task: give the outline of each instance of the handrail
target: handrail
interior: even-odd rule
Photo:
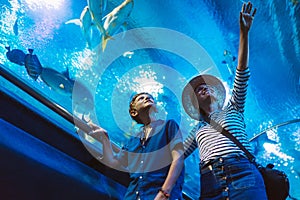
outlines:
[[[88,133],[93,130],[92,129],[88,124],[79,118],[71,114],[71,113],[61,106],[53,101],[47,98],[41,93],[37,91],[29,86],[23,81],[15,77],[12,73],[7,70],[3,64],[0,64],[0,75],[1,75],[6,79],[33,97],[40,102],[65,119],[81,130],[86,133]],[[112,143],[112,147],[114,151],[118,152],[120,149],[114,142],[110,142]]]
[[[272,129],[276,128],[290,124],[300,122],[300,119],[295,119],[291,120],[275,125],[268,128],[256,134],[249,140],[251,142],[258,138],[259,137],[264,134],[268,131]]]
[[[58,104],[48,99],[41,93],[35,90],[26,84],[26,83],[19,79],[15,77],[12,73],[5,69],[5,66],[2,64],[0,64],[0,75],[1,75],[6,79],[27,93],[58,114],[68,121],[76,126],[83,131],[87,133],[91,132],[92,131],[91,127],[87,125],[84,121],[73,115],[68,111],[64,108]]]

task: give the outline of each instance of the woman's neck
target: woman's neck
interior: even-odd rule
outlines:
[[[202,114],[203,114],[205,118],[207,118],[214,112],[220,109],[220,108],[217,102],[213,103],[212,103],[206,106],[202,106],[201,108]]]

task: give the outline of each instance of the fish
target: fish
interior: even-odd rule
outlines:
[[[80,18],[78,19],[72,19],[64,23],[67,24],[74,24],[80,26],[81,31],[86,41],[89,48],[92,49],[98,45],[101,41],[101,33],[93,21],[88,6],[85,6],[81,13]]]
[[[40,76],[43,82],[52,89],[56,92],[62,95],[67,96],[71,96],[73,88],[73,83],[63,74],[51,68],[43,68]]]
[[[127,19],[130,15],[133,9],[134,3],[134,1],[132,0],[124,0],[120,5],[116,7],[108,14],[102,19],[104,21],[103,26],[107,34],[107,35],[111,36],[113,35],[123,27],[125,26],[127,22],[126,21]],[[105,43],[101,46],[105,48],[106,46],[107,41],[101,41]]]
[[[72,100],[74,108],[77,112],[82,113],[85,115],[91,112],[94,108],[94,98],[92,94],[88,88],[82,83],[79,81],[75,81],[74,84],[72,96]]]
[[[228,50],[224,50],[223,55],[225,59],[222,62],[222,64],[226,64],[228,68],[230,74],[233,75],[235,70],[235,68],[233,63],[236,59],[236,57],[232,55],[232,53]]]
[[[88,88],[81,82],[78,80],[71,79],[69,74],[69,70],[67,67],[67,69],[63,74],[70,82],[72,85],[72,90],[73,88],[72,95],[72,100],[74,108],[75,111],[83,114],[83,117],[91,112],[94,108],[94,98],[92,94]]]
[[[229,80],[232,84],[233,82],[235,71],[235,64],[234,62],[236,61],[236,57],[232,55],[232,53],[228,50],[224,50],[223,54],[224,58],[225,59],[221,62],[226,65],[230,75],[228,79],[229,79]]]
[[[43,68],[37,56],[35,55],[33,55],[33,49],[28,49],[29,54],[26,54],[25,59],[25,67],[29,76],[35,80],[37,80],[37,79],[42,72],[42,68]]]
[[[18,36],[18,18],[17,18],[13,26],[13,31],[16,36]]]
[[[19,49],[15,49],[11,50],[9,45],[5,47],[8,51],[6,52],[6,56],[10,62],[17,64],[21,66],[24,66],[25,64],[25,58],[26,54],[21,50]]]
[[[112,38],[108,33],[106,29],[103,26],[103,22],[102,24],[103,18],[103,13],[106,8],[107,2],[107,0],[87,0],[87,5],[88,3],[89,10],[92,20],[98,28],[102,35],[102,39],[101,41],[102,47],[102,51],[104,51],[106,47],[107,41]]]

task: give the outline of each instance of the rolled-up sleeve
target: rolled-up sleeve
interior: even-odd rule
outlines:
[[[169,120],[168,127],[168,136],[169,146],[170,150],[172,150],[176,148],[179,148],[183,150],[183,139],[181,131],[177,123],[173,120]]]

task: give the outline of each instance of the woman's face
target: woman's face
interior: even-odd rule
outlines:
[[[209,85],[204,84],[200,84],[195,90],[195,93],[200,107],[201,104],[202,106],[205,105],[209,104],[214,100],[216,100],[216,93],[214,87]]]

